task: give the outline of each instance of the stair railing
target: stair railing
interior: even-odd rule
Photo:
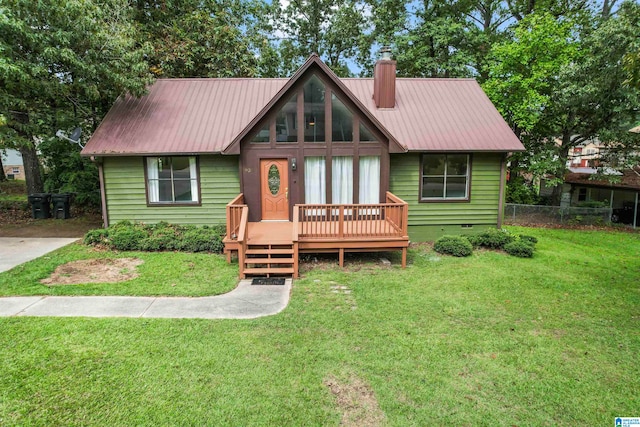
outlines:
[[[238,258],[240,278],[243,279],[245,278],[244,270],[245,268],[245,255],[247,247],[248,235],[248,206],[244,205],[241,210],[241,215],[239,224],[238,229],[237,239],[238,245]]]

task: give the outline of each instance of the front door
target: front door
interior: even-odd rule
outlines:
[[[261,159],[260,164],[261,190],[262,220],[289,220],[289,209],[288,166],[288,159]]]

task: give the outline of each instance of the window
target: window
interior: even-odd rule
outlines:
[[[260,129],[251,140],[251,143],[269,143],[270,139],[270,134],[269,125],[268,123]]]
[[[332,158],[332,204],[353,204],[353,156],[338,156]]]
[[[331,99],[332,105],[332,142],[353,142],[353,115],[344,104],[344,103],[337,98],[335,94],[332,93]]]
[[[326,204],[326,172],[325,157],[319,156],[309,156],[304,159],[305,202],[308,204]]]
[[[380,202],[380,156],[361,156],[359,159],[359,204],[376,204]]]
[[[583,202],[587,200],[587,188],[579,188],[578,196],[578,200],[579,202]]]
[[[13,167],[12,170],[12,174],[16,175],[20,174],[20,168],[18,167]]]
[[[317,76],[313,75],[305,84],[303,88],[305,124],[304,137],[304,142],[325,142],[325,86]]]
[[[372,133],[366,126],[361,123],[360,124],[359,126],[360,142],[375,142],[376,140]]]
[[[423,156],[421,179],[421,200],[463,200],[468,199],[469,195],[468,185],[469,183],[469,155],[465,154],[432,154]]]
[[[198,187],[198,177],[195,157],[150,157],[146,159],[147,165],[147,182],[148,200],[150,204],[193,204],[199,202]]]
[[[297,142],[298,139],[297,134],[297,95],[293,95],[292,97],[277,114],[275,119],[276,131],[276,141],[280,143],[288,143]]]

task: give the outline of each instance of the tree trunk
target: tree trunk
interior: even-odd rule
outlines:
[[[43,182],[40,169],[40,165],[35,146],[31,144],[27,147],[20,147],[19,150],[22,155],[25,173],[27,192],[27,194],[42,193],[44,190]]]
[[[6,176],[4,172],[4,165],[3,167],[1,152],[0,155],[0,182],[6,181],[7,180]]]

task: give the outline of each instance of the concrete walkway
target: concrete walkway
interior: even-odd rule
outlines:
[[[137,297],[115,296],[52,296],[10,297],[0,298],[0,316],[5,317],[13,316],[66,317],[121,317],[144,318],[190,318],[213,319],[251,319],[280,313],[288,304],[293,280],[287,279],[284,286],[264,285],[251,286],[251,280],[242,280],[236,289],[226,294],[217,296],[193,298],[183,297]]]
[[[0,273],[7,271],[21,264],[44,255],[54,250],[67,245],[79,239],[76,238],[24,238],[0,237]]]

